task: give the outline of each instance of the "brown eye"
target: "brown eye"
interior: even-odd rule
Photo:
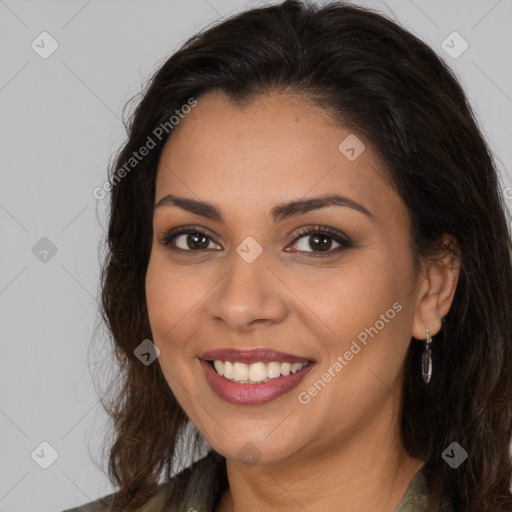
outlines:
[[[292,246],[294,248],[293,252],[303,253],[306,257],[329,256],[336,254],[345,249],[353,246],[351,239],[343,233],[330,227],[320,226],[313,227],[315,228],[308,227],[302,230],[295,239]],[[221,249],[218,245],[213,243],[213,238],[202,230],[193,226],[171,229],[159,242],[174,252],[190,253],[195,254],[201,251],[205,251],[210,248],[210,243],[214,244],[214,249]],[[292,252],[288,248],[284,251]],[[333,249],[333,243],[336,244]]]
[[[176,245],[179,249],[188,250],[186,249],[194,250],[207,249],[209,244],[208,239],[209,237],[201,233],[191,233],[174,237]],[[182,242],[185,247],[180,247],[179,239],[186,236]]]
[[[309,238],[309,243],[306,245],[310,248],[315,251],[323,252],[328,251],[331,247],[333,243],[337,243],[332,237],[317,233],[312,235],[304,235],[300,238],[305,239]],[[300,245],[296,244],[299,250],[305,250],[305,243],[302,249]]]
[[[210,236],[201,230],[193,227],[178,228],[168,231],[160,241],[162,245],[167,246],[172,250],[178,252],[195,252],[208,249],[212,240]]]
[[[322,252],[331,248],[333,242],[338,243],[331,238],[327,236],[323,235],[314,235],[310,240],[310,247],[314,249],[319,248]]]
[[[352,247],[353,244],[349,237],[342,233],[329,227],[323,226],[317,226],[313,228],[309,227],[300,232],[294,242],[293,247],[297,249],[299,253],[304,253],[306,257],[329,256],[338,253],[344,249]],[[333,248],[333,243],[338,245]]]

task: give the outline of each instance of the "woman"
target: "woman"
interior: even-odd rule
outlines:
[[[496,169],[461,87],[447,66],[422,42],[387,18],[365,9],[335,2],[320,8],[288,0],[279,5],[245,11],[193,37],[155,73],[129,124],[129,138],[110,172],[111,208],[107,258],[103,271],[103,307],[120,365],[121,390],[106,407],[113,419],[114,441],[110,447],[109,476],[120,491],[75,510],[214,511],[507,511],[512,510],[510,445],[512,412],[511,293],[510,236]],[[201,442],[209,453],[179,472],[183,456],[200,454]]]

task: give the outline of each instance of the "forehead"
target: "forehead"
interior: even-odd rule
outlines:
[[[369,142],[337,123],[327,112],[303,97],[289,94],[273,94],[260,97],[242,108],[237,106],[222,94],[208,94],[199,98],[197,104],[175,127],[164,148],[158,167],[155,201],[170,193],[211,200],[234,210],[256,209],[257,205],[266,210],[279,201],[338,192],[384,215],[404,216],[403,205],[383,177],[382,167]],[[342,151],[355,143],[357,152],[364,149],[356,159],[349,159]]]

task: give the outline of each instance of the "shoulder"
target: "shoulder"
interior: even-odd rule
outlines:
[[[117,497],[119,493],[115,492],[75,508],[65,510],[64,512],[113,512],[113,508],[112,506],[115,497]],[[150,500],[137,510],[137,512],[161,512],[165,498],[165,493],[163,489],[160,489]]]
[[[405,495],[395,512],[426,512],[429,510],[425,486],[425,478],[421,468],[411,481],[409,486]]]
[[[119,497],[119,492],[114,492],[114,493],[107,495],[85,504],[72,509],[68,509],[62,512],[114,512],[113,504],[116,497]],[[137,510],[137,512],[162,512],[166,496],[166,491],[165,486],[161,485],[157,490],[156,494]],[[115,510],[119,510],[119,506],[117,506]]]
[[[168,495],[179,495],[187,501],[195,505],[197,499],[209,501],[211,498],[209,490],[210,479],[217,468],[215,462],[219,457],[210,451],[208,455],[194,462],[191,466],[187,467],[178,473],[168,481],[159,485],[156,492],[150,500],[137,510],[137,512],[163,512]],[[62,512],[113,512],[113,504],[116,497],[119,497],[119,492],[115,492],[90,502],[71,509],[67,509]]]
[[[81,506],[70,509],[66,509],[66,510],[62,512],[106,512],[109,510],[112,497],[114,497],[116,493],[111,494],[103,497],[91,502],[85,504]]]
[[[395,512],[433,512],[429,504],[429,501],[426,489],[426,477],[423,468],[421,468],[411,481],[407,491],[404,497]],[[445,500],[442,505],[442,509],[446,511],[452,511],[453,510],[448,500]]]

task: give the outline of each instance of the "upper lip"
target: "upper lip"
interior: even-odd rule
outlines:
[[[277,362],[305,363],[313,361],[309,358],[295,355],[271,349],[260,348],[250,349],[226,348],[220,348],[207,351],[199,355],[200,359],[213,361],[217,360],[235,362],[249,363],[279,361]]]

